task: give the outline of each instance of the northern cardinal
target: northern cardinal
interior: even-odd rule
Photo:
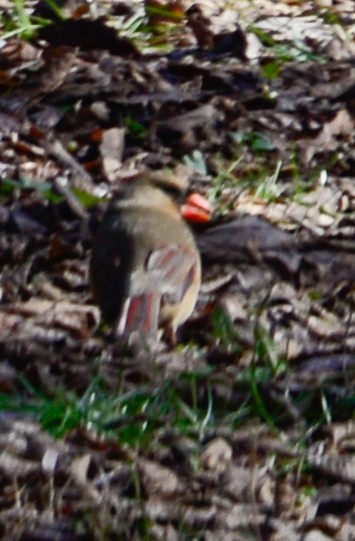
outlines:
[[[108,207],[93,247],[90,268],[91,281],[94,295],[107,322],[113,324],[116,334],[123,335],[136,331],[159,340],[162,328],[168,331],[170,339],[174,341],[176,329],[191,315],[197,299],[201,280],[201,267],[200,256],[193,236],[184,218],[199,221],[207,221],[211,215],[211,206],[203,196],[191,193],[186,203],[179,208],[173,196],[182,194],[187,187],[186,181],[161,174],[147,174],[141,177],[124,182],[124,186]]]

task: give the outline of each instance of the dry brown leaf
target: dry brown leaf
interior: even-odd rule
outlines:
[[[140,472],[144,489],[149,497],[157,496],[166,497],[171,497],[182,493],[184,489],[183,485],[174,472],[170,469],[160,465],[159,463],[140,458],[137,465]]]
[[[201,456],[201,463],[207,470],[211,470],[217,473],[221,473],[227,469],[231,462],[232,456],[232,448],[224,439],[220,438],[216,438],[210,442],[206,447]]]

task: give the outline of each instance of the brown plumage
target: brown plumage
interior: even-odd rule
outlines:
[[[184,181],[161,175],[147,176],[125,182],[125,186],[109,205],[93,247],[90,269],[91,281],[94,293],[105,320],[114,325],[117,334],[122,335],[137,331],[158,339],[161,329],[168,329],[173,337],[177,328],[192,314],[197,298],[201,280],[201,268],[200,257],[192,234],[188,226],[181,216],[180,210],[169,192],[183,192],[187,186]],[[207,200],[199,199],[202,214],[207,220],[210,212]],[[191,206],[184,205],[184,214],[188,216]],[[190,199],[193,205],[193,195]]]

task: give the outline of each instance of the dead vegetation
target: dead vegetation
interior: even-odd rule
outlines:
[[[0,261],[1,269],[0,354],[0,538],[23,541],[182,540],[350,541],[355,538],[354,387],[355,362],[354,283],[355,272],[354,215],[355,202],[354,173],[355,19],[352,1],[276,2],[256,1],[186,3],[124,2],[64,3],[56,14],[47,2],[1,2],[0,55]],[[178,346],[154,353],[115,342],[102,324],[88,286],[87,271],[92,241],[106,203],[122,179],[142,169],[179,171],[217,206],[215,224],[196,233],[204,264],[204,281],[196,311],[182,330]]]

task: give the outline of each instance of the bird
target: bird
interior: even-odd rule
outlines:
[[[197,246],[186,220],[203,222],[210,221],[213,209],[205,197],[197,193],[191,193],[180,207],[177,200],[187,191],[187,179],[158,172],[145,173],[136,178],[123,181],[121,188],[109,204],[93,245],[90,263],[90,280],[94,296],[101,310],[103,319],[113,327],[116,336],[126,336],[136,331],[142,336],[159,341],[164,334],[174,344],[177,329],[189,318],[196,304],[201,282],[201,261]]]

